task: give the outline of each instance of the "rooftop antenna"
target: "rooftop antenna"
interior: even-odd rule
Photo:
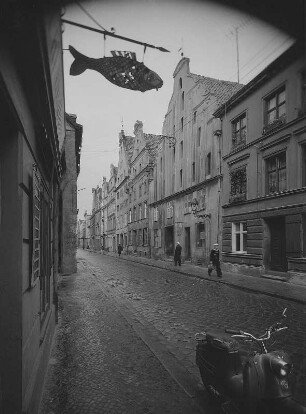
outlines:
[[[247,17],[243,20],[242,20],[240,24],[236,26],[233,26],[229,33],[232,35],[235,35],[236,47],[237,65],[237,72],[238,84],[240,80],[239,65],[239,46],[238,39],[239,41],[238,34],[239,29],[240,29],[246,26],[252,19],[251,17]]]

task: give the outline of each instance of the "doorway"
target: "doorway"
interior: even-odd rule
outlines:
[[[190,227],[185,227],[185,259],[188,260],[191,258],[190,238]]]
[[[168,256],[173,256],[174,254],[174,226],[168,226],[166,227],[165,228],[165,254]]]
[[[270,233],[270,269],[273,270],[283,272],[287,271],[286,245],[286,238],[285,221],[284,217],[278,217],[269,220],[268,222]]]

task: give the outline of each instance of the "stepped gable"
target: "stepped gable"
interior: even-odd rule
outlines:
[[[130,162],[131,159],[133,154],[134,146],[135,137],[129,136],[125,136],[124,147],[125,145],[125,150],[128,156],[128,161]]]

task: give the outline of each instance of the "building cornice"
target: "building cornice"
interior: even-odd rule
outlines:
[[[172,200],[180,196],[187,195],[199,189],[204,185],[205,186],[208,184],[215,182],[222,178],[222,174],[221,176],[220,174],[205,180],[195,185],[184,190],[182,190],[173,194],[163,198],[157,201],[155,201],[149,204],[149,206],[156,206]]]

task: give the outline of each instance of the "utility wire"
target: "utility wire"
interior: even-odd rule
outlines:
[[[99,27],[100,27],[102,30],[107,31],[104,27],[99,24],[99,22],[93,18],[93,17],[80,3],[76,1],[76,3],[85,14]]]

